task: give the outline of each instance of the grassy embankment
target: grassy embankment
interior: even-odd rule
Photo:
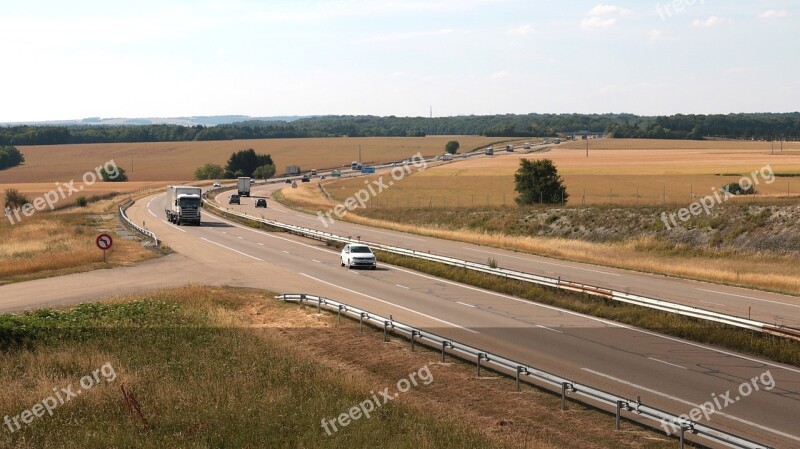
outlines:
[[[623,422],[623,432],[610,432],[613,418],[574,404],[565,412],[558,410],[559,397],[528,387],[516,394],[511,380],[499,380],[491,374],[476,380],[473,366],[459,363],[438,364],[438,353],[421,350],[411,353],[407,343],[398,339],[383,344],[380,332],[357,333],[358,325],[347,320],[338,325],[332,316],[271,300],[269,293],[242,289],[191,287],[126,298],[113,303],[81,305],[69,311],[42,310],[16,316],[0,314],[0,379],[5,387],[0,392],[0,416],[15,416],[53,394],[53,388],[78,387],[81,377],[106,366],[97,385],[13,433],[4,426],[0,432],[0,447],[30,448],[39,447],[87,448],[102,447],[251,447],[530,448],[582,447],[668,448],[676,444],[663,436]],[[334,434],[328,437],[321,427],[321,419],[337,417],[387,386],[392,390],[398,381],[428,365],[432,381],[418,386]]]
[[[75,208],[52,212],[38,212],[30,217],[22,217],[21,221],[12,225],[4,216],[0,221],[0,285],[8,283],[126,265],[154,258],[158,254],[144,248],[136,241],[117,237],[117,206],[120,200],[107,198],[82,208]],[[107,262],[103,263],[103,253],[95,245],[96,236],[101,232],[110,233],[114,239],[114,245],[106,252]]]

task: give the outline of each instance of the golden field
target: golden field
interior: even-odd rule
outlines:
[[[169,184],[169,182],[120,182],[116,183],[102,182],[98,182],[88,186],[83,186],[82,181],[76,180],[73,186],[82,190],[78,193],[73,193],[65,198],[59,195],[59,200],[54,207],[57,209],[76,205],[76,199],[80,196],[84,196],[88,198],[95,196],[103,196],[115,193],[125,194],[138,192],[155,188],[159,188]],[[4,184],[0,183],[0,211],[5,207],[5,190],[13,188],[26,195],[30,200],[39,197],[52,190],[58,192],[58,187],[55,183],[45,182],[40,183],[16,183]],[[65,195],[69,193],[69,189],[63,186],[62,190]]]
[[[30,183],[78,180],[83,174],[108,161],[113,159],[117,165],[125,169],[130,181],[192,180],[195,169],[206,163],[225,164],[232,152],[252,148],[257,152],[271,154],[278,174],[284,173],[286,165],[298,165],[303,169],[339,167],[358,159],[360,145],[363,162],[381,162],[403,160],[419,152],[425,155],[443,154],[445,145],[450,140],[459,140],[464,151],[493,143],[499,139],[474,136],[433,136],[417,138],[322,138],[300,139],[268,139],[221,141],[146,143],[94,144],[38,146],[18,146],[27,161],[22,166],[0,171],[0,183]]]
[[[541,153],[526,154],[497,152],[493,157],[472,158],[432,168],[404,179],[382,193],[373,203],[380,207],[412,207],[429,206],[438,207],[514,205],[515,195],[513,177],[521,158],[553,160],[566,184],[571,205],[592,204],[637,204],[690,203],[722,186],[769,165],[775,174],[800,174],[800,143],[784,143],[784,152],[771,155],[769,143],[756,142],[684,141],[613,139],[590,140],[590,157],[585,157],[585,142],[572,142]],[[800,177],[778,177],[769,185],[762,183],[755,187],[760,195],[775,197],[800,195]],[[348,179],[326,185],[329,191],[336,199],[345,199],[363,186],[363,180]],[[760,181],[765,180],[760,173],[755,177]]]

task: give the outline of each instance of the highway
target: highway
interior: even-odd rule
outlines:
[[[9,285],[0,287],[0,311],[68,304],[130,292],[188,284],[207,284],[255,287],[283,293],[308,293],[333,298],[410,324],[604,390],[632,398],[640,397],[643,402],[676,414],[687,413],[698,404],[729,394],[733,402],[714,414],[708,424],[775,447],[800,447],[800,433],[796,427],[800,416],[800,369],[726,351],[503,295],[383,264],[376,270],[348,270],[339,266],[339,252],[318,242],[287,234],[259,231],[204,213],[202,226],[176,226],[164,221],[164,193],[138,200],[127,212],[136,223],[144,223],[178,254],[124,269],[105,270]],[[519,258],[495,256],[502,266],[529,271],[543,267],[536,260],[558,265],[542,268],[575,280],[612,279],[617,282],[628,272],[542,258],[336,222],[330,231],[398,245],[415,247],[482,262],[488,257],[482,253],[469,257],[469,251],[477,249]],[[238,209],[310,227],[325,227],[315,218],[281,207],[271,200],[268,209],[251,209],[255,198],[244,198]],[[740,385],[764,378],[767,371],[775,386],[767,391],[763,381],[760,389],[738,399]],[[724,293],[724,287],[666,279],[676,283],[704,286]],[[274,186],[259,186],[253,194],[267,196]],[[632,272],[633,279],[660,278]],[[553,411],[554,423],[558,423],[558,409]],[[609,429],[613,429],[613,418],[609,418]]]
[[[175,226],[163,220],[163,194],[138,201],[128,212],[132,219],[139,223],[146,220],[149,228],[181,255],[213,269],[208,271],[208,280],[216,283],[257,286],[280,292],[309,293],[336,299],[437,333],[630,398],[640,397],[646,403],[676,413],[688,413],[693,406],[730,391],[734,399],[741,384],[769,371],[776,386],[768,392],[763,388],[713,414],[709,424],[776,447],[800,447],[800,437],[796,425],[800,416],[800,369],[720,350],[599,319],[436,278],[397,267],[381,265],[378,270],[354,271],[340,267],[338,252],[321,243],[286,234],[262,232],[205,213],[203,226]],[[267,213],[281,214],[282,219],[302,220],[303,215],[287,210],[279,211],[271,201]],[[255,199],[244,199],[244,208]]]

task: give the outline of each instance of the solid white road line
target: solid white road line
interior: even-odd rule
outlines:
[[[725,307],[727,306],[725,304],[713,302],[709,301],[699,300],[699,302]]]
[[[656,395],[661,396],[692,407],[700,407],[700,404],[696,404],[692,402],[636,384],[602,373],[586,368],[581,368],[582,370],[620,383],[644,391],[652,393]],[[714,413],[728,418],[735,421],[742,423],[779,435],[796,441],[800,441],[800,437],[786,433],[781,431],[757,424],[747,420],[730,415],[720,411],[715,411]]]
[[[404,289],[410,290],[410,288],[399,284],[396,284],[396,286]]]
[[[648,359],[653,361],[668,365],[682,369],[687,369],[686,367],[661,360],[656,358],[648,357]]]
[[[478,334],[479,332],[473,330],[429,315],[423,313],[410,308],[405,307],[367,294],[343,287],[303,273],[298,273],[301,275],[314,280],[333,287],[356,294],[360,295],[373,300],[410,312],[429,319],[473,333]]]
[[[151,211],[153,210],[151,210],[148,208],[147,207],[148,212],[154,217],[158,218],[156,214]]]
[[[613,276],[621,276],[621,274],[612,273],[604,271],[589,269],[558,263],[548,262],[515,256],[505,254],[482,250],[470,248],[464,248],[472,251],[481,252],[494,255],[501,257],[507,257],[521,260],[526,261],[532,263],[540,263],[574,269],[593,272]]]
[[[477,308],[476,306],[469,304],[457,301],[456,303],[462,305],[472,308]]]
[[[178,230],[179,231],[186,233],[187,232],[179,227],[178,227],[165,220],[161,220],[165,223],[169,226],[170,226]]]
[[[216,242],[214,242],[205,238],[201,238],[201,240],[203,240],[207,242],[224,248],[237,253],[256,260],[264,262],[262,261],[264,260],[256,257],[237,250],[221,244]]]
[[[764,302],[776,304],[800,308],[800,304],[794,304],[778,301],[762,299],[750,296],[741,295],[729,293],[721,292],[713,290],[698,288],[698,290],[718,294],[743,298]]]
[[[563,334],[565,332],[541,325],[536,325],[536,327],[537,327],[551,331]]]

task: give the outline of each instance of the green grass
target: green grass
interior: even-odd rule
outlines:
[[[308,356],[278,340],[248,328],[231,318],[233,312],[245,305],[271,300],[268,293],[249,292],[245,299],[233,289],[192,288],[149,294],[129,303],[81,305],[69,311],[41,310],[21,315],[0,315],[0,339],[1,345],[0,374],[4,387],[0,394],[0,417],[18,415],[52,393],[52,388],[78,384],[80,378],[105,364],[112,365],[117,377],[91,389],[13,434],[4,426],[0,432],[0,447],[41,448],[101,448],[111,447],[168,448],[312,447],[317,448],[358,447],[413,448],[426,447],[496,447],[483,436],[456,423],[441,421],[401,403],[390,403],[377,410],[371,419],[362,419],[328,438],[320,426],[320,419],[335,417],[369,396],[369,390],[348,382],[348,376],[310,360]],[[140,404],[143,419],[124,403],[121,389],[122,385]]]

